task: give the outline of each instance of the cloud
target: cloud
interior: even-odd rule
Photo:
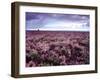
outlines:
[[[67,31],[70,27],[71,30],[71,27],[74,31],[75,28],[79,30],[80,29],[85,29],[89,30],[89,15],[85,15],[71,14],[62,14],[48,13],[26,13],[26,28],[27,30],[32,29],[30,30],[35,29],[59,29],[57,28],[62,29],[66,29]]]

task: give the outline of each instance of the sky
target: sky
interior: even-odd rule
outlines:
[[[88,15],[71,14],[65,14],[51,13],[38,13],[30,12],[26,12],[26,30],[57,30],[72,31],[89,31],[90,27],[90,21],[89,23],[90,19],[90,16]]]

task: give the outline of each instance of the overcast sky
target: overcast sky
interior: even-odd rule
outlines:
[[[68,31],[66,30],[76,31],[74,30],[79,31],[89,31],[90,26],[89,28],[89,26],[90,22],[89,24],[90,17],[89,15],[85,15],[71,14],[64,14],[50,13],[38,13],[26,12],[26,30],[39,30],[37,29],[42,30],[64,30]]]

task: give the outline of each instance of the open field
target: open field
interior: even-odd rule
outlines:
[[[45,66],[52,66],[69,65],[80,65],[89,64],[89,32],[82,32],[66,31],[26,31],[26,67],[30,67]]]

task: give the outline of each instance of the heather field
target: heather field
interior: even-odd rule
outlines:
[[[89,32],[82,32],[66,31],[28,31],[27,29],[26,34],[26,67],[31,67],[48,66],[52,66],[69,65],[82,65],[89,64]]]

